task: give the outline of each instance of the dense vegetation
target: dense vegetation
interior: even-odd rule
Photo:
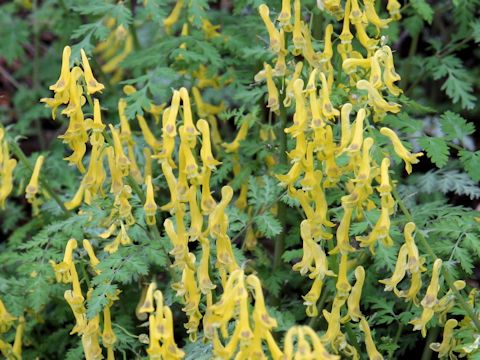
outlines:
[[[480,157],[476,127],[480,31],[479,0],[404,1],[346,0],[232,0],[56,1],[23,0],[0,4],[0,213],[2,237],[0,241],[0,353],[7,359],[251,359],[381,359],[446,357],[480,359],[479,273],[480,243],[479,237]]]

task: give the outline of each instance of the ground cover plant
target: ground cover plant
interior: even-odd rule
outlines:
[[[0,128],[0,352],[5,359],[323,359],[480,358],[479,274],[480,270],[480,214],[476,209],[480,195],[480,155],[475,120],[477,113],[478,44],[480,40],[479,1],[454,0],[428,1],[323,0],[231,1],[182,0],[172,1],[32,1],[11,1],[0,5],[0,104],[2,124]]]

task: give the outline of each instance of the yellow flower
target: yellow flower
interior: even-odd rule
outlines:
[[[146,292],[146,293],[144,301],[138,309],[138,314],[150,314],[154,312],[155,311],[153,294],[156,289],[157,286],[155,282],[151,282],[153,283],[150,283]]]
[[[360,309],[360,301],[362,293],[363,286],[365,278],[365,271],[362,266],[358,266],[355,270],[355,275],[356,281],[353,287],[347,300],[348,310],[348,317],[354,321],[359,321],[363,316]]]
[[[385,157],[382,161],[381,166],[381,179],[380,186],[377,187],[377,191],[379,192],[380,196],[385,196],[391,193],[392,188],[390,184],[390,180],[388,171],[390,166],[390,162],[389,158]]]
[[[394,84],[394,82],[399,81],[401,78],[399,74],[395,70],[392,52],[390,47],[386,45],[382,47],[383,55],[384,53],[383,59],[385,67],[383,74],[383,80],[391,94],[395,96],[399,96],[403,91]]]
[[[293,85],[293,90],[295,98],[295,112],[293,118],[293,124],[289,127],[284,129],[285,134],[292,133],[293,138],[297,136],[305,130],[307,123],[307,116],[304,97],[303,93],[303,89],[304,83],[302,79],[296,79]]]
[[[83,49],[81,49],[81,55],[84,74],[87,87],[87,90],[88,94],[93,94],[97,92],[101,92],[104,88],[103,84],[97,82],[97,81],[94,77],[87,57]]]
[[[212,170],[222,163],[215,159],[214,159],[211,148],[210,131],[208,122],[203,119],[197,120],[197,127],[202,135],[202,146],[200,152],[200,156],[202,160],[204,166],[206,166]]]
[[[276,29],[269,16],[269,9],[267,5],[263,4],[262,3],[259,7],[259,13],[267,29],[268,35],[269,33],[270,43],[270,48],[273,52],[277,53],[279,51],[280,47],[280,37],[278,30]]]
[[[62,58],[61,74],[60,77],[55,84],[50,86],[49,89],[57,93],[65,91],[69,87],[70,83],[70,61],[71,49],[69,46],[65,46],[63,51]]]
[[[152,148],[154,152],[158,151],[161,147],[161,143],[155,138],[143,116],[137,115],[137,119],[139,123],[142,133],[146,143]]]
[[[72,276],[73,256],[73,252],[77,247],[77,241],[71,237],[67,243],[65,250],[63,261],[57,264],[52,260],[50,260],[50,264],[51,264],[54,271],[57,282],[68,283],[72,283]]]
[[[109,126],[112,136],[114,142],[114,146],[115,162],[122,175],[128,175],[130,162],[127,156],[125,155],[118,131],[110,123]]]
[[[455,346],[457,342],[453,336],[453,332],[454,328],[458,325],[458,321],[454,319],[449,319],[445,324],[443,332],[443,338],[441,343],[431,343],[429,348],[438,353],[438,357],[441,358],[447,357],[452,350]]]
[[[339,266],[337,283],[336,284],[337,294],[335,295],[342,298],[346,298],[349,292],[350,292],[351,286],[348,280],[347,274],[348,264],[348,255],[346,254],[342,254]]]
[[[425,271],[423,264],[425,260],[419,256],[419,252],[414,240],[413,235],[413,231],[414,233],[416,227],[413,222],[410,222],[405,225],[404,230],[404,237],[408,252],[408,257],[407,270],[412,273],[420,271]]]
[[[369,104],[374,108],[375,112],[382,113],[390,112],[394,113],[398,113],[401,107],[399,104],[387,102],[376,88],[369,81],[365,80],[359,80],[356,85],[359,90],[366,90],[368,93]]]
[[[178,0],[175,4],[175,5],[168,17],[167,17],[163,20],[163,24],[165,28],[165,32],[170,35],[172,26],[178,21],[182,7],[184,6],[184,0]]]
[[[268,94],[268,100],[267,107],[272,111],[276,113],[278,113],[279,109],[279,97],[278,90],[273,80],[272,69],[270,65],[266,63],[264,65],[267,84]]]
[[[301,4],[300,0],[294,0],[294,15],[293,38],[293,42],[294,46],[293,55],[299,55],[305,47],[305,40],[302,34],[302,30],[301,9]]]
[[[285,91],[285,97],[283,103],[285,107],[289,107],[291,104],[291,100],[294,96],[294,84],[296,80],[300,77],[302,69],[303,69],[303,64],[302,62],[298,62],[295,66],[294,72],[289,80],[285,80],[287,81],[287,85]]]
[[[44,160],[45,159],[43,155],[41,155],[37,158],[32,175],[30,181],[26,188],[26,198],[28,202],[33,203],[35,197],[38,192],[39,188],[38,186],[39,178],[40,171],[43,164]]]
[[[329,119],[330,119],[341,114],[340,113],[337,109],[335,109],[331,103],[330,98],[330,91],[324,72],[320,73],[320,78],[322,85],[321,91],[320,92],[322,113]]]
[[[365,12],[365,14],[369,22],[373,24],[373,25],[377,27],[377,33],[379,33],[379,28],[384,28],[388,27],[388,24],[393,20],[391,19],[381,19],[378,15],[375,9],[375,0],[364,0]]]
[[[378,351],[373,340],[370,329],[368,323],[364,317],[362,317],[360,321],[360,328],[365,335],[365,341],[367,352],[369,359],[374,360],[381,360],[384,358],[383,357]]]
[[[415,164],[419,162],[418,158],[424,154],[422,153],[411,153],[405,148],[395,132],[389,128],[383,127],[379,130],[381,134],[388,137],[391,141],[394,148],[395,153],[405,162],[405,168],[408,174],[410,174],[412,170],[412,164]]]
[[[335,248],[330,251],[329,254],[335,254],[339,252],[343,254],[347,254],[349,252],[353,252],[356,250],[350,244],[349,229],[350,231],[350,224],[353,211],[353,207],[343,201],[342,202],[342,206],[344,210],[344,213],[336,232],[336,244]],[[345,198],[341,200],[346,200],[346,196]]]
[[[412,301],[415,303],[414,304],[418,305],[417,295],[421,289],[422,285],[421,274],[420,270],[412,273],[411,284],[410,288],[406,291],[400,291],[398,295],[400,297],[406,298],[405,299],[405,301]]]
[[[241,141],[243,141],[247,136],[249,127],[250,127],[248,119],[244,119],[240,127],[234,140],[230,143],[223,143],[222,145],[227,153],[235,152],[239,149]]]
[[[155,202],[154,196],[154,192],[152,182],[151,176],[148,176],[145,181],[147,186],[146,199],[144,206],[144,209],[146,217],[146,221],[147,225],[155,225],[156,223],[156,217],[157,206]]]
[[[395,267],[394,272],[390,278],[382,280],[379,280],[379,282],[385,284],[385,291],[389,291],[393,290],[397,295],[401,293],[397,290],[397,286],[404,278],[406,273],[407,263],[407,258],[408,250],[405,244],[400,247],[400,249],[397,258],[396,266]]]
[[[328,327],[321,341],[329,344],[333,344],[337,338],[341,333],[340,327],[341,321],[340,323],[341,317],[341,309],[345,302],[345,297],[335,297],[332,304],[331,311],[329,312],[325,309],[323,309],[323,315],[328,324]]]
[[[364,131],[363,128],[364,120],[366,115],[365,108],[364,110],[363,108],[358,111],[355,122],[354,121],[352,134],[351,141],[347,149],[347,151],[352,152],[359,151],[363,143],[363,135]]]
[[[289,31],[288,26],[290,25],[291,13],[291,1],[289,0],[282,0],[282,4],[281,11],[278,17],[278,21],[282,27],[287,27],[287,31]]]
[[[0,298],[0,334],[6,333],[11,327],[16,319],[16,318],[9,313],[4,304]]]
[[[400,11],[401,5],[398,1],[399,0],[388,0],[387,7],[387,9],[389,13],[393,20],[400,20],[402,16],[401,15]]]
[[[338,149],[341,152],[347,147],[351,140],[350,118],[350,114],[352,110],[352,104],[348,103],[347,103],[342,106],[341,111],[341,134],[340,145]]]
[[[100,272],[99,270],[96,270],[96,268],[100,262],[98,258],[96,257],[95,253],[91,244],[88,240],[84,239],[82,243],[84,248],[86,251],[89,257],[90,261],[90,266],[94,269],[97,274],[101,273]]]
[[[103,316],[104,320],[103,324],[102,341],[104,346],[108,349],[112,349],[114,345],[117,340],[117,338],[112,328],[110,309],[110,308],[109,304],[104,308],[103,312]]]

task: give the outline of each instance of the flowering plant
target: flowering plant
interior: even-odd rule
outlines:
[[[81,24],[62,45],[61,65],[47,92],[36,68],[34,81],[46,111],[34,121],[42,132],[50,125],[57,135],[52,140],[37,133],[41,150],[27,157],[20,135],[23,121],[0,127],[0,200],[7,238],[0,246],[0,351],[6,359],[37,358],[266,359],[392,359],[423,350],[423,357],[477,357],[480,353],[480,319],[476,305],[478,294],[474,276],[479,254],[479,218],[472,205],[480,196],[477,152],[468,149],[475,126],[450,109],[432,120],[432,130],[426,124],[435,104],[423,104],[405,85],[416,87],[423,80],[402,78],[419,65],[410,59],[396,62],[403,41],[398,29],[407,26],[413,57],[420,37],[406,20],[432,22],[435,11],[426,1],[413,1],[403,6],[398,0],[242,1],[209,6],[206,1],[177,1],[165,5],[162,1],[86,3],[61,2],[64,10],[78,15]],[[426,65],[435,80],[448,76],[442,88],[458,109],[472,110],[475,100],[471,87],[453,88],[455,73],[429,59]],[[17,5],[38,14],[37,1]],[[455,51],[437,44],[439,59]],[[475,23],[472,33],[459,42],[458,49],[476,37]],[[41,30],[34,29],[38,55]]]

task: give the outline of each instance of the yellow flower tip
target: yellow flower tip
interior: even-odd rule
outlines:
[[[87,57],[85,52],[82,48],[81,50],[81,54],[83,70],[84,70],[85,81],[87,86],[87,91],[89,95],[93,94],[97,92],[100,92],[104,89],[104,85],[100,83],[95,79]]]
[[[39,188],[38,184],[39,182],[39,177],[41,168],[44,162],[45,158],[42,154],[37,158],[32,175],[30,181],[26,188],[26,196],[27,200],[31,203],[33,202],[35,197],[38,192]]]
[[[146,180],[145,181],[147,188],[146,200],[144,205],[144,209],[146,217],[146,221],[148,225],[155,225],[156,221],[156,217],[157,206],[155,202],[154,196],[154,192],[152,182],[151,176],[147,176]]]
[[[418,156],[419,157],[423,156],[423,153],[412,153],[407,150],[402,143],[394,131],[385,127],[380,128],[380,133],[390,139],[394,148],[395,153],[405,162],[405,168],[408,174],[410,174],[412,170],[412,164],[415,164],[419,162]]]
[[[50,86],[49,89],[55,91],[56,93],[61,92],[67,89],[69,85],[70,77],[70,63],[71,49],[69,46],[65,46],[62,56],[62,61],[61,74],[59,80],[55,84]]]

